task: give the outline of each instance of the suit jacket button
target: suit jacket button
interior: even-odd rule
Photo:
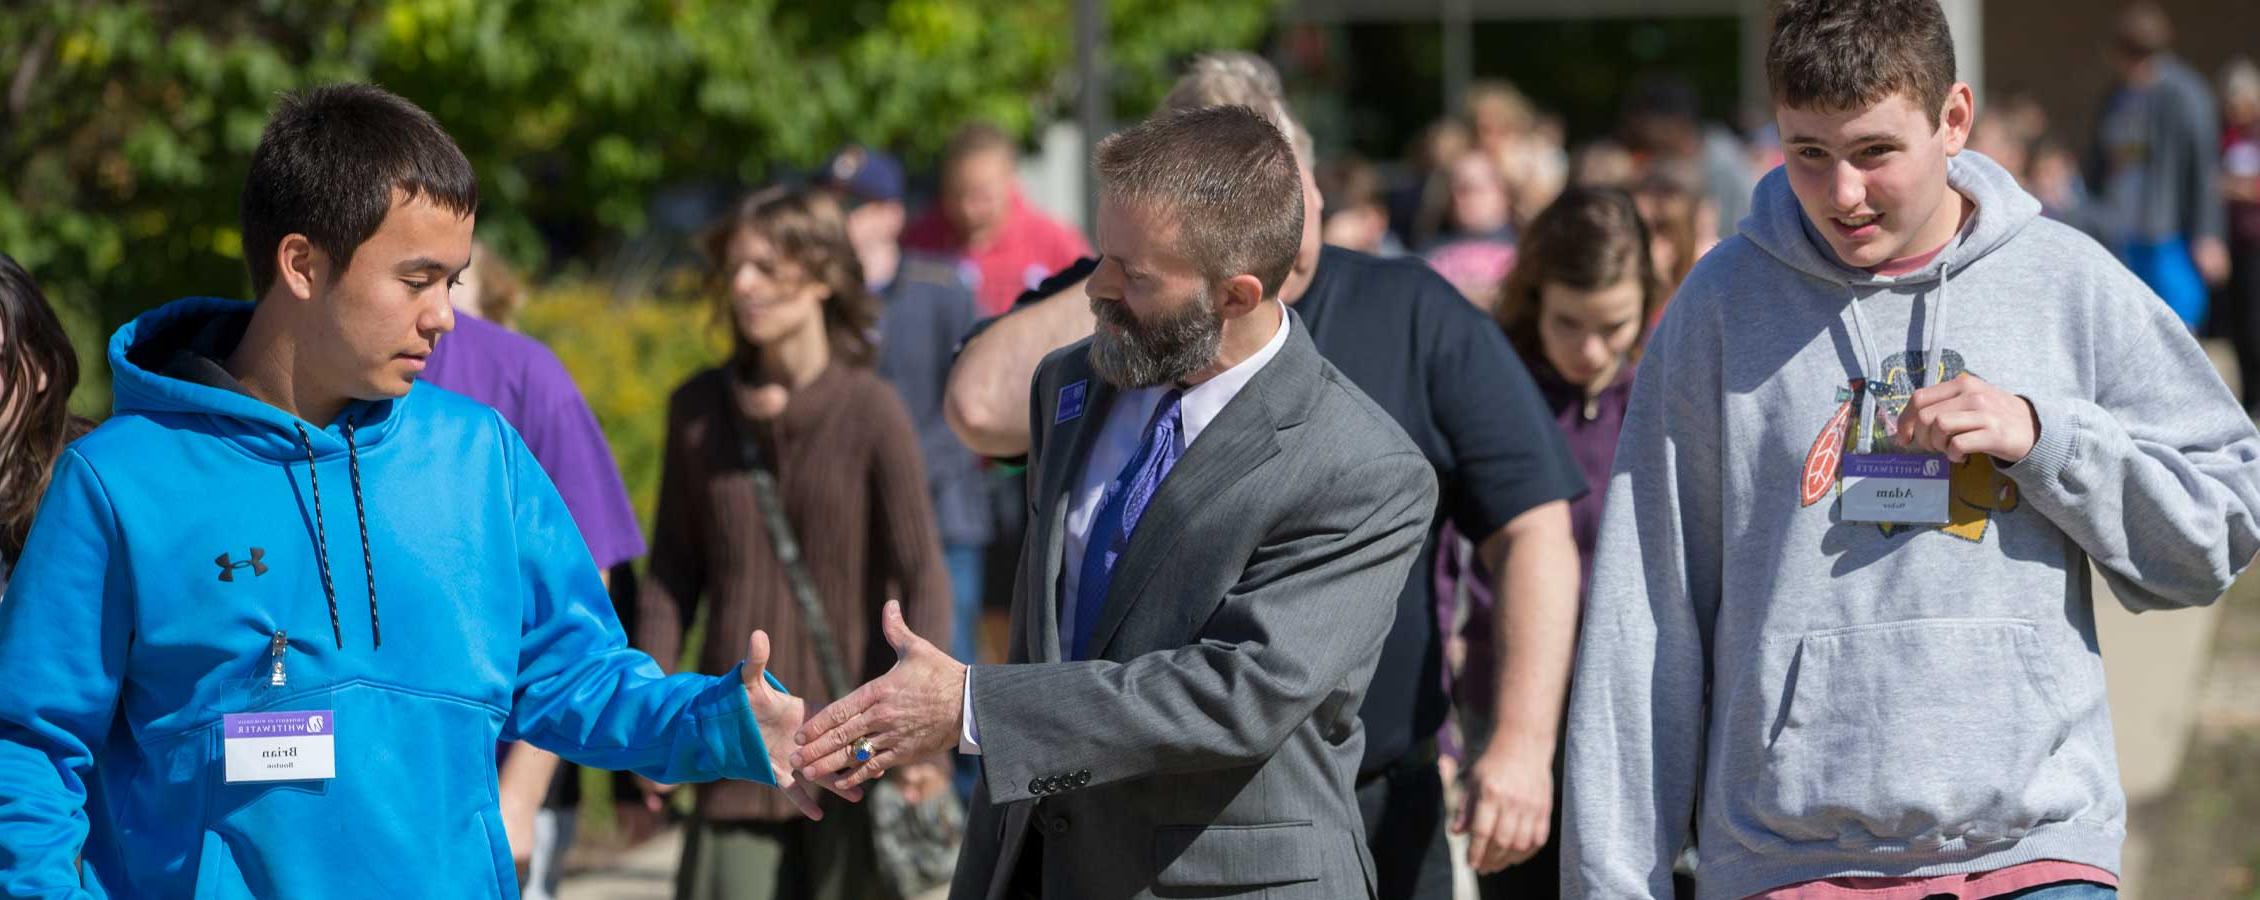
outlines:
[[[1031,794],[1042,794],[1046,793],[1046,783],[1044,779],[1040,778],[1035,778],[1029,784],[1028,789]]]
[[[1070,824],[1067,816],[1055,816],[1049,821],[1047,830],[1054,836],[1065,835],[1070,829]]]
[[[1076,787],[1080,787],[1087,786],[1091,780],[1091,773],[1087,770],[1081,770],[1074,777],[1074,783]]]

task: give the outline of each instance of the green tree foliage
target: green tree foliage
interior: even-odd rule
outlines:
[[[482,177],[481,233],[512,257],[550,270],[574,260],[545,260],[537,226],[594,252],[643,232],[653,189],[671,183],[757,184],[781,166],[810,166],[842,141],[860,139],[927,161],[959,121],[983,116],[1019,133],[1072,108],[1073,4],[1061,0],[24,0],[0,4],[0,245],[32,270],[71,320],[84,350],[131,315],[178,294],[246,292],[236,220],[237,190],[275,93],[344,79],[377,81],[430,109],[462,145]],[[1244,46],[1258,38],[1279,0],[1108,0],[1117,107],[1132,115],[1150,107],[1183,57],[1204,48]]]

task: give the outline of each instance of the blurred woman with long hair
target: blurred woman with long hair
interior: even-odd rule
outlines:
[[[1642,343],[1653,312],[1664,303],[1664,284],[1652,250],[1650,233],[1633,196],[1622,189],[1577,187],[1569,189],[1536,217],[1524,235],[1519,262],[1502,289],[1494,315],[1519,355],[1526,361],[1588,485],[1594,488],[1571,504],[1572,530],[1581,559],[1581,582],[1588,575],[1604,497]],[[1438,563],[1439,597],[1467,604],[1467,622],[1459,631],[1465,649],[1462,671],[1453,682],[1462,735],[1488,735],[1497,651],[1493,646],[1491,579],[1453,531],[1446,530]],[[1478,879],[1484,899],[1558,897],[1559,781],[1557,758],[1556,819],[1548,842],[1532,859]],[[1439,610],[1446,622],[1458,617],[1459,610]],[[1478,758],[1483,748],[1470,746],[1465,758]]]
[[[760,626],[778,637],[769,670],[814,709],[836,698],[824,674],[826,652],[837,655],[848,689],[885,673],[896,656],[878,636],[881,607],[898,595],[913,631],[941,646],[950,646],[951,593],[914,427],[897,393],[872,370],[877,309],[836,205],[809,191],[770,190],[746,198],[706,237],[705,248],[715,267],[719,326],[727,328],[732,349],[727,362],[692,376],[671,396],[661,485],[647,576],[640,584],[637,645],[671,668],[682,656],[684,634],[703,605],[708,639],[694,654],[701,671],[725,672],[743,656],[743,643],[729,637]],[[805,822],[778,793],[749,783],[702,784],[678,879],[677,896],[686,900],[886,898],[890,891],[878,875],[869,814],[863,806],[827,801],[825,818]],[[889,773],[912,802],[949,789],[945,759],[903,765]],[[829,628],[813,630],[793,585],[804,577]],[[787,535],[770,531],[774,509],[800,550],[797,573],[777,548]]]
[[[0,590],[4,590],[10,570],[21,554],[53,466],[68,440],[85,432],[88,423],[69,416],[66,404],[80,377],[76,358],[59,320],[32,278],[14,259],[0,253]]]

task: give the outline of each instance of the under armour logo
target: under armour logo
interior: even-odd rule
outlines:
[[[269,568],[263,561],[264,553],[263,548],[254,547],[250,549],[250,560],[242,562],[233,562],[229,553],[223,553],[214,560],[220,569],[218,580],[222,582],[233,582],[235,570],[248,567],[252,570],[254,577],[265,575]]]

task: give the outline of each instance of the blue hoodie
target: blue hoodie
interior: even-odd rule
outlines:
[[[329,427],[317,427],[245,394],[217,365],[248,324],[250,304],[201,298],[167,304],[119,330],[108,349],[116,393],[114,417],[64,453],[0,610],[0,888],[2,897],[516,898],[518,890],[498,811],[495,743],[524,739],[586,766],[631,770],[667,783],[733,778],[775,783],[739,674],[666,677],[649,657],[628,649],[591,558],[561,499],[516,434],[494,410],[426,384],[395,400],[351,404]],[[229,783],[223,775],[223,714],[313,710],[332,710],[337,777],[323,781]],[[283,685],[274,684],[278,633]]]

